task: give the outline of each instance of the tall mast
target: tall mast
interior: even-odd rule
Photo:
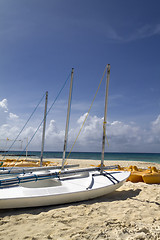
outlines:
[[[44,146],[45,134],[46,120],[47,107],[48,99],[48,91],[46,91],[45,106],[44,114],[43,129],[42,140],[41,153],[40,162],[40,166],[42,166],[43,156]]]
[[[69,95],[68,104],[67,114],[66,127],[65,132],[64,147],[63,154],[62,165],[62,169],[64,169],[65,156],[67,144],[68,131],[69,125],[69,118],[70,114],[71,100],[72,94],[73,78],[74,68],[72,68],[71,76],[70,87]]]
[[[26,159],[27,161],[28,151],[28,136],[26,139],[27,143],[26,144]]]
[[[103,127],[103,131],[102,144],[102,148],[101,163],[101,172],[103,171],[104,159],[105,144],[106,130],[106,125],[107,115],[107,111],[108,95],[109,82],[110,78],[110,64],[107,64],[107,75],[106,84],[106,88],[105,103],[104,118]]]

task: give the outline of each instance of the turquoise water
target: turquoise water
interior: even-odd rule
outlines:
[[[116,160],[134,161],[138,161],[151,162],[160,163],[160,153],[105,153],[104,159],[109,161]],[[101,153],[97,152],[72,152],[69,158],[76,159],[87,159],[100,160],[101,158]],[[62,158],[62,152],[44,152],[44,158]],[[36,151],[29,151],[28,154],[28,156],[33,156],[39,158],[40,156],[40,152]],[[7,155],[22,155],[22,153],[20,152],[14,152],[16,151],[7,153]],[[66,152],[66,156],[67,158],[67,154]],[[3,154],[2,152],[1,154]],[[24,154],[25,156],[25,153]]]

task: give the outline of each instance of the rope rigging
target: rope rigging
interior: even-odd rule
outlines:
[[[87,119],[94,102],[100,87],[105,74],[107,69],[107,66],[106,66],[99,84],[93,99],[88,111],[83,122],[76,138],[71,148],[71,149],[62,165],[62,168],[60,169],[63,169],[65,164],[66,164],[67,160],[69,157],[79,136],[82,130]],[[24,149],[21,153],[23,153],[27,148],[33,139],[44,121],[44,120],[49,113],[56,102],[58,98],[63,90],[70,76],[70,73],[67,78],[63,84],[61,88],[53,102],[50,107],[43,119],[38,126],[36,130],[28,142]],[[8,150],[9,151],[17,140],[20,135],[24,129],[35,112],[42,101],[45,95],[45,93],[42,98],[30,116],[20,132],[19,133],[15,139],[13,143]],[[108,145],[109,146],[108,140],[105,131],[105,127],[104,127],[107,122],[104,122],[103,129],[104,134]],[[15,160],[14,166],[11,167],[9,171],[11,172],[11,171],[14,167],[19,159],[20,159],[20,155],[16,161]],[[6,155],[7,154],[5,154],[2,160],[3,161]]]
[[[98,92],[100,87],[105,74],[107,69],[107,66],[106,66],[102,77],[99,84],[96,92],[93,99],[89,109],[82,124],[77,136],[72,146],[70,151],[67,156],[63,164],[62,163],[62,168],[61,168],[62,170],[65,164],[66,164],[67,160],[69,157],[71,153],[78,138],[80,134],[87,119],[90,111],[92,107]],[[108,140],[105,132],[105,136],[107,141],[108,147],[109,145]],[[105,131],[104,127],[103,126],[103,131]]]
[[[70,73],[67,78],[63,84],[55,99],[54,100],[46,114],[46,116],[44,116],[43,120],[42,120],[36,130],[27,144],[21,153],[24,153],[22,152],[26,151],[27,148],[33,139],[39,129],[44,121],[45,118],[49,113],[56,102],[61,93],[65,86],[70,76]],[[16,139],[18,138],[21,133],[22,132],[24,128],[27,124],[31,117],[27,120],[27,122],[24,126],[23,128],[18,135],[18,137]],[[11,171],[14,167],[17,162],[20,158],[20,155],[16,161],[15,160],[14,166],[11,167],[10,171],[11,173]],[[32,116],[35,111],[35,110],[34,110],[31,116]],[[36,110],[37,109],[37,107],[38,107],[40,103],[37,105]],[[44,95],[42,99],[44,98],[45,94]],[[4,159],[3,157],[2,161]],[[13,144],[12,145],[13,147]]]
[[[6,156],[7,153],[9,151],[10,151],[13,146],[22,132],[28,123],[35,112],[39,106],[43,99],[45,95],[46,94],[44,94],[35,108],[26,122],[19,133],[18,134],[17,136],[9,148],[6,152],[6,154],[5,153],[3,158],[2,159],[2,162]]]

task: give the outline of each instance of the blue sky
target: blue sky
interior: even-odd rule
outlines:
[[[110,148],[106,147],[106,151],[151,152],[159,152],[160,146],[160,17],[159,11],[160,4],[158,0],[152,1],[102,0],[83,0],[79,1],[69,0],[0,0],[0,115],[0,139],[14,139],[40,99],[47,89],[49,93],[49,100],[48,107],[50,106],[68,75],[74,66],[74,84],[68,148],[70,148],[79,129],[84,115],[88,110],[101,78],[107,62],[111,64],[111,74],[109,91],[107,134]],[[74,149],[76,151],[101,151],[102,120],[104,109],[105,80],[103,82],[88,120]],[[69,83],[67,85],[48,117],[47,122],[46,141],[45,150],[62,150],[69,88]],[[41,104],[40,108],[20,138],[30,138],[43,116],[44,104]],[[30,149],[40,150],[41,130],[32,142]]]

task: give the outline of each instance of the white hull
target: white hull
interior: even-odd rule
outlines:
[[[62,178],[63,179],[55,179],[55,178],[33,182],[23,183],[17,186],[13,187],[4,188],[0,189],[0,209],[15,208],[35,207],[42,206],[55,205],[87,200],[102,196],[114,191],[122,185],[130,175],[130,172],[118,171],[112,174],[118,181],[118,183],[115,179],[111,181],[107,177],[102,175],[98,172],[88,173],[85,172],[81,174],[74,176],[74,175]],[[107,172],[111,174],[113,172]]]

